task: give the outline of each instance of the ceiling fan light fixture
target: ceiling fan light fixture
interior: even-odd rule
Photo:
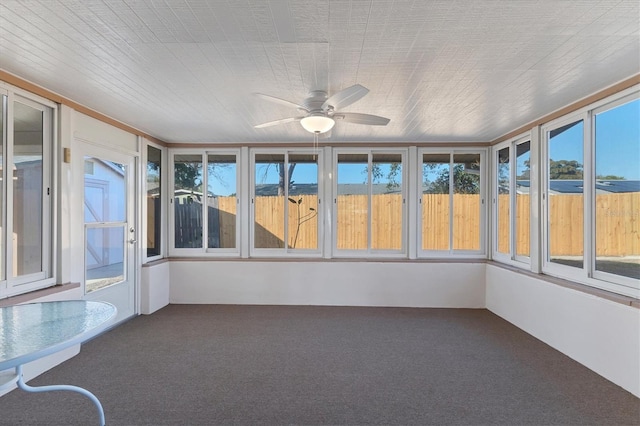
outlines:
[[[300,122],[303,128],[307,131],[311,133],[323,133],[327,132],[333,128],[335,121],[330,117],[323,115],[319,114],[317,115],[310,115],[301,119]]]

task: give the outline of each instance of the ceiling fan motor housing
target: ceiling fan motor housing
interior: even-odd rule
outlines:
[[[308,110],[310,115],[326,115],[327,111],[323,111],[322,106],[328,98],[327,92],[318,90],[316,91],[310,91],[308,97],[304,100],[303,104]],[[329,109],[332,110],[332,108]]]

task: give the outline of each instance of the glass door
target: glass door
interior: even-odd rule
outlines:
[[[84,176],[83,206],[84,212],[84,278],[85,298],[89,300],[100,300],[112,303],[118,308],[118,320],[125,319],[135,314],[135,248],[137,244],[137,231],[135,225],[134,205],[135,181],[135,165],[133,156],[104,151],[96,147],[88,147],[83,156]]]

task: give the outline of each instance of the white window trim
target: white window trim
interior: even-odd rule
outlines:
[[[541,157],[540,161],[542,214],[541,218],[542,226],[542,271],[548,274],[583,282],[587,278],[585,269],[568,266],[556,263],[550,261],[549,242],[550,242],[549,203],[549,172],[548,168],[549,160],[549,135],[551,131],[566,125],[576,122],[583,121],[583,157],[582,161],[584,173],[583,178],[583,182],[587,182],[587,164],[586,160],[587,154],[584,147],[587,146],[586,140],[588,132],[588,118],[586,110],[570,114],[544,124],[541,128],[542,141],[541,148]],[[583,236],[586,234],[587,224],[590,220],[587,210],[587,189],[586,184],[583,184],[583,224],[584,222]],[[587,264],[588,260],[588,255],[583,249],[583,264]],[[583,246],[586,244],[583,239]]]
[[[144,189],[141,193],[145,198],[142,204],[142,221],[139,222],[142,224],[142,238],[144,242],[142,249],[142,255],[143,263],[159,260],[166,257],[167,249],[167,236],[165,231],[167,229],[167,215],[168,209],[167,205],[168,193],[167,167],[168,163],[167,149],[160,145],[154,143],[143,138],[143,148],[141,154],[144,173],[142,180]],[[159,195],[160,199],[160,207],[161,217],[160,223],[161,237],[159,255],[147,256],[148,226],[148,204],[146,201],[147,190],[148,150],[149,145],[161,151],[160,174],[160,178],[161,186]]]
[[[240,187],[241,163],[241,153],[239,149],[207,149],[204,153],[203,173],[204,177],[204,186],[208,188],[208,175],[207,171],[208,161],[208,155],[234,155],[236,159],[236,216],[235,220],[236,224],[235,247],[231,248],[208,248],[208,235],[207,222],[203,224],[203,234],[206,238],[203,237],[203,243],[206,253],[214,254],[219,256],[236,257],[240,255],[241,245],[241,223],[240,219],[242,215],[242,208]]]
[[[640,85],[638,85],[586,106],[578,110],[542,125],[540,131],[540,172],[541,192],[540,196],[541,212],[541,237],[540,241],[541,251],[541,267],[543,273],[577,282],[597,288],[640,299],[640,281],[626,277],[595,270],[595,243],[592,238],[595,228],[594,184],[595,180],[595,145],[593,129],[593,114],[608,110],[634,99],[640,97]],[[549,240],[548,205],[547,199],[548,177],[548,134],[551,130],[581,119],[584,120],[583,126],[584,132],[583,140],[584,198],[584,246],[583,267],[579,268],[562,265],[549,262],[548,245]]]
[[[52,249],[55,242],[57,214],[55,207],[57,203],[57,188],[55,176],[57,175],[57,150],[53,148],[58,146],[57,131],[58,109],[55,103],[31,93],[9,86],[0,85],[0,94],[7,97],[6,112],[2,137],[0,141],[7,140],[7,147],[3,160],[6,164],[8,160],[13,158],[13,144],[8,143],[13,131],[13,103],[17,101],[43,112],[43,149],[42,156],[43,160],[42,169],[43,178],[42,197],[42,271],[13,278],[9,277],[9,265],[13,264],[13,249],[9,247],[5,231],[5,240],[1,242],[4,248],[3,253],[5,257],[5,279],[0,282],[0,299],[52,286],[56,284],[56,272],[57,260],[56,251]],[[7,184],[4,201],[4,216],[0,219],[4,225],[13,222],[13,186]],[[3,181],[7,182],[9,167],[3,167]]]
[[[249,243],[248,252],[250,257],[261,258],[269,257],[276,258],[317,258],[323,256],[324,238],[324,231],[323,229],[324,217],[323,197],[324,193],[323,177],[324,151],[311,148],[256,148],[250,150],[249,181],[249,220],[248,225]],[[283,155],[285,164],[289,165],[289,156],[292,154],[317,154],[317,182],[318,187],[317,224],[317,249],[266,248],[255,248],[255,206],[254,202],[256,181],[255,170],[255,160],[256,154],[266,154]],[[287,220],[288,216],[289,202],[285,203],[284,217],[285,241],[288,241],[288,225]],[[285,181],[289,181],[288,170],[288,166],[285,170]],[[285,189],[285,198],[288,198],[288,186]]]
[[[407,258],[408,254],[408,204],[407,200],[408,188],[408,168],[409,163],[408,154],[409,149],[403,148],[384,147],[386,148],[349,147],[351,148],[339,148],[333,149],[332,162],[332,190],[331,203],[332,220],[331,224],[332,234],[331,236],[332,258],[369,258],[373,259],[388,258]],[[369,191],[368,198],[369,212],[367,228],[368,237],[367,242],[368,246],[366,250],[359,250],[337,249],[337,204],[338,186],[337,171],[339,154],[366,154],[368,158],[368,185]],[[375,153],[386,154],[400,154],[402,163],[402,190],[401,192],[403,200],[401,218],[402,216],[402,241],[400,250],[383,250],[371,248],[371,194],[373,182],[371,176],[371,165],[373,157]]]
[[[242,210],[241,175],[242,171],[241,162],[241,149],[201,149],[191,148],[181,149],[177,149],[170,149],[168,153],[168,165],[167,169],[168,177],[168,193],[167,197],[169,214],[167,215],[169,235],[167,239],[169,246],[169,256],[182,257],[239,257],[241,252],[241,224]],[[175,155],[200,155],[202,161],[203,185],[206,189],[208,183],[207,166],[208,154],[232,155],[236,155],[236,180],[237,206],[238,210],[236,214],[236,247],[232,248],[208,248],[207,220],[203,220],[202,235],[202,246],[197,248],[175,248],[175,214],[173,193],[175,186]],[[202,217],[206,218],[205,209],[206,203],[202,203]]]
[[[464,147],[466,148],[419,148],[416,159],[417,167],[416,178],[420,184],[418,188],[416,206],[417,214],[415,228],[417,234],[417,258],[438,258],[485,259],[489,252],[487,248],[490,233],[486,232],[490,221],[487,220],[488,208],[487,195],[491,193],[488,189],[488,185],[491,168],[487,160],[489,149],[483,148]],[[450,206],[449,213],[450,217],[449,224],[449,250],[422,250],[422,201],[421,197],[422,177],[423,154],[449,154],[450,171],[453,166],[454,156],[458,154],[479,154],[481,167],[480,174],[480,197],[481,201],[480,208],[480,250],[459,250],[453,248],[453,189],[453,173],[450,173],[449,198]]]
[[[516,180],[517,176],[517,146],[527,142],[530,142],[530,153],[533,149],[532,144],[531,132],[527,132],[514,137],[492,147],[491,180],[492,201],[491,204],[491,247],[492,259],[502,263],[508,264],[519,268],[530,269],[531,260],[531,256],[524,256],[516,254],[516,236],[514,232],[516,228],[516,218],[515,214],[516,210],[517,184]],[[498,157],[499,151],[508,147],[509,150],[509,253],[502,253],[498,251],[499,232],[498,225],[498,166]],[[531,192],[533,184],[533,181],[530,176],[530,207],[532,198]],[[533,166],[530,155],[530,174],[533,174]],[[532,240],[530,231],[530,254],[532,249]],[[533,216],[530,216],[530,222],[533,221]]]

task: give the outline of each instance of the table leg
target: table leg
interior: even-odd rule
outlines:
[[[28,385],[24,382],[22,371],[22,365],[15,368],[18,379],[17,384],[20,389],[29,392],[65,391],[70,391],[79,393],[85,396],[91,400],[98,410],[100,421],[100,426],[105,426],[105,417],[103,408],[97,397],[90,392],[80,387],[69,385],[53,385],[33,387]]]

